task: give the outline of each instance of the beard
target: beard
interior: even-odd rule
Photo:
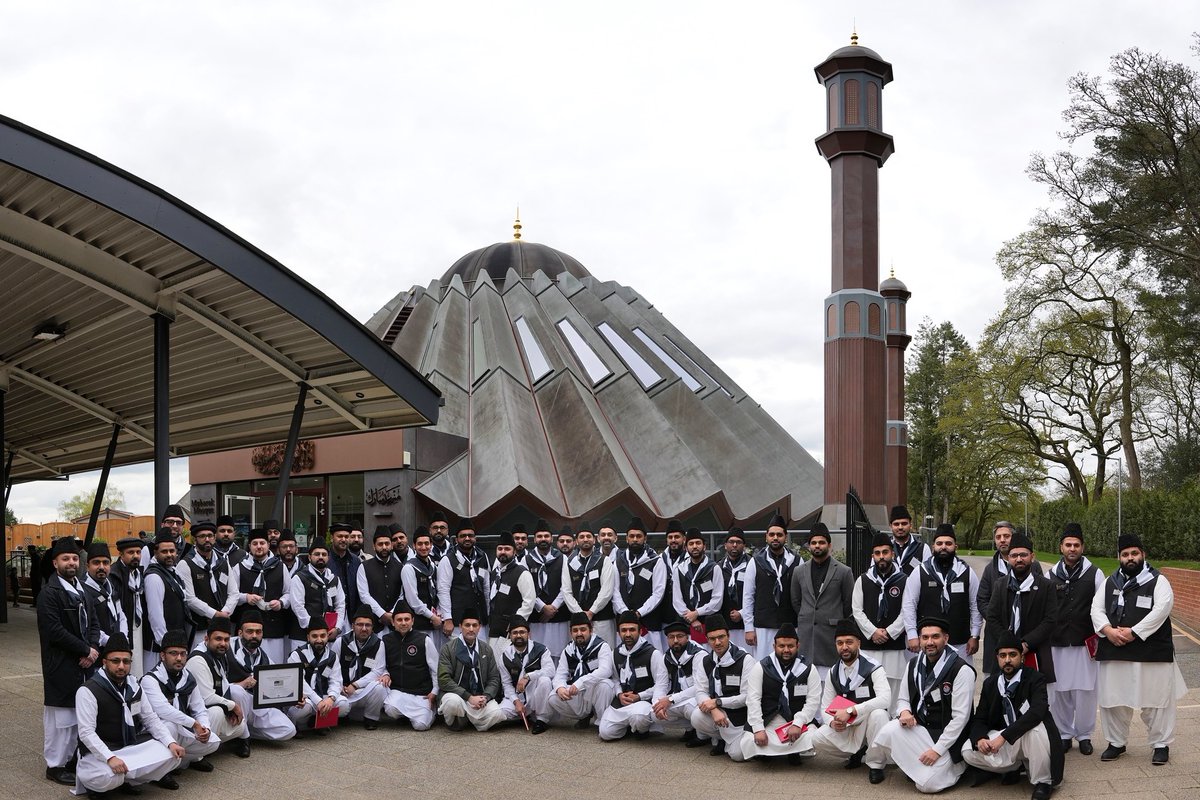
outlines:
[[[634,545],[633,543],[626,546],[629,554],[639,558],[645,552],[645,545],[643,544]]]
[[[936,565],[943,569],[949,568],[953,563],[955,557],[955,553],[944,552],[935,554],[933,558]]]
[[[1143,568],[1143,562],[1128,562],[1121,565],[1120,569],[1127,577],[1132,578],[1139,574]]]

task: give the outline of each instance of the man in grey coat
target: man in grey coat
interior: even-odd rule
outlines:
[[[797,628],[800,652],[808,662],[817,667],[823,681],[830,667],[838,662],[834,640],[838,621],[851,615],[854,578],[851,568],[832,558],[830,534],[825,524],[818,522],[812,526],[808,543],[811,559],[795,569],[792,576],[790,593],[793,607],[797,610]]]

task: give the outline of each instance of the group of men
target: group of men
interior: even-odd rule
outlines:
[[[858,578],[831,554],[832,536],[819,522],[809,534],[806,559],[788,547],[786,522],[777,516],[766,531],[766,546],[748,556],[740,528],[727,532],[722,558],[712,559],[700,531],[669,521],[662,554],[647,546],[645,525],[635,517],[626,525],[624,549],[609,522],[553,532],[545,522],[500,533],[493,558],[478,547],[470,519],[451,527],[440,514],[412,533],[380,526],[367,556],[361,529],[335,522],[329,545],[318,539],[301,556],[294,538],[271,523],[250,533],[244,551],[235,544],[233,519],[194,523],[187,543],[182,509],[170,506],[152,543],[135,537],[118,541],[116,561],[102,542],[81,551],[74,539],[58,539],[51,552],[55,571],[38,601],[44,677],[46,777],[96,795],[150,781],[175,789],[180,768],[212,770],[206,757],[222,743],[239,757],[250,756],[250,739],[287,740],[352,718],[375,730],[384,716],[426,731],[440,715],[451,730],[516,723],[539,735],[558,722],[598,728],[600,739],[643,738],[676,726],[686,744],[733,758],[839,756],[851,767],[866,764],[873,784],[893,762],[926,793],[960,782],[967,765],[1014,780],[1023,769],[1041,799],[1062,779],[1063,754],[1074,742],[1089,756],[1098,705],[1108,743],[1102,761],[1124,754],[1133,707],[1143,710],[1155,764],[1167,763],[1181,681],[1170,642],[1170,584],[1148,564],[1137,536],[1120,537],[1121,570],[1107,579],[1086,559],[1078,525],[1062,531],[1060,561],[1043,577],[1030,541],[1003,522],[995,528],[996,554],[980,579],[957,555],[954,529],[941,525],[928,546],[916,536],[905,508],[891,510],[891,533],[875,536],[871,568]],[[259,666],[298,663],[302,697],[288,708],[256,707],[253,697]],[[986,619],[985,680],[977,709],[973,661]]]

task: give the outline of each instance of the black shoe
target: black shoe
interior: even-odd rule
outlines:
[[[1126,747],[1109,744],[1105,751],[1101,754],[1100,759],[1102,762],[1113,761],[1117,759],[1126,752]]]
[[[161,788],[172,791],[179,789],[179,783],[174,777],[168,774],[162,778],[155,781],[153,783]]]
[[[455,732],[462,731],[464,727],[463,718],[461,717],[456,717],[450,720],[447,720],[446,724],[448,729]]]
[[[44,771],[47,779],[66,786],[74,786],[76,783],[76,776],[74,771],[66,767],[48,768]]]
[[[885,773],[883,769],[871,768],[870,767],[868,776],[870,784],[877,784],[882,783],[885,779]]]
[[[635,740],[641,741],[645,741],[651,737],[651,731],[648,730],[644,731],[632,731],[632,735]]]
[[[230,751],[239,758],[248,758],[250,755],[250,746],[249,739],[234,739],[230,746]]]
[[[195,771],[205,773],[212,772],[214,768],[213,764],[206,760],[201,759],[201,760],[194,761],[189,764],[188,768]]]
[[[110,796],[111,792],[104,792],[88,790],[86,795],[89,800],[104,800]]]
[[[1031,800],[1047,800],[1050,798],[1052,791],[1051,785],[1047,783],[1037,783],[1034,787],[1031,797]]]
[[[802,755],[797,753],[793,753],[788,755],[787,760],[789,765],[796,766],[800,766],[804,763],[805,759]]]
[[[1088,756],[1092,755],[1094,751],[1091,741],[1087,739],[1080,739],[1078,742],[1078,748],[1081,755]]]
[[[1169,747],[1158,747],[1153,750],[1151,763],[1156,766],[1163,765],[1169,762]]]
[[[718,736],[715,742],[710,749],[709,754],[711,756],[719,756],[725,754],[726,748],[724,740]]]
[[[549,725],[545,722],[539,719],[533,721],[530,731],[532,735],[538,735],[544,733],[549,729]]]
[[[143,792],[140,787],[128,783],[124,783],[117,789],[123,794],[130,796],[140,796]]]
[[[363,725],[364,729],[370,731],[377,730],[379,726],[379,720],[364,719],[364,723]]]
[[[1072,749],[1073,741],[1069,738],[1062,738],[1062,750],[1064,754],[1068,752]]]
[[[697,748],[707,746],[710,744],[707,740],[703,739],[696,735],[694,735],[692,739],[686,741],[684,745],[688,748]]]
[[[974,787],[978,787],[986,784],[996,777],[996,773],[985,770],[972,768],[974,771],[974,777],[971,785]]]
[[[693,741],[697,738],[695,730],[691,728],[687,728],[679,738],[679,741],[685,743]]]
[[[1000,784],[1006,786],[1018,784],[1021,779],[1021,769],[1015,769],[1009,772],[1004,773]]]
[[[865,753],[865,751],[861,750],[848,758],[844,765],[844,769],[850,770],[851,769],[856,769],[862,766]]]
[[[574,728],[582,730],[589,728],[591,726],[591,722],[590,718],[586,717],[581,719],[580,719],[574,724]]]

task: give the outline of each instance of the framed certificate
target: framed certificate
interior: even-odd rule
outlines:
[[[255,685],[253,702],[254,708],[282,708],[296,705],[303,698],[302,666],[296,662],[276,665],[263,665],[256,667],[254,671]]]

